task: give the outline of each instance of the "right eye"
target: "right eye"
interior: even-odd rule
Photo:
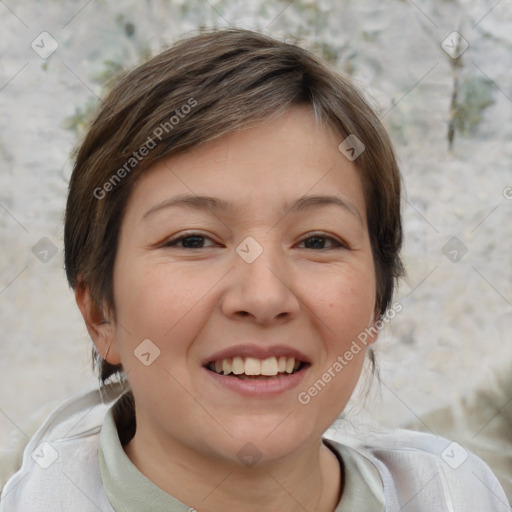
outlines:
[[[203,245],[205,240],[212,240],[205,236],[198,233],[190,233],[170,240],[164,243],[163,247],[177,247],[183,249],[200,249],[213,246],[211,245],[206,247]]]

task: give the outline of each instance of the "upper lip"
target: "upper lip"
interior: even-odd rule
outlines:
[[[283,356],[292,357],[302,362],[310,363],[310,359],[300,351],[294,348],[283,345],[264,346],[251,344],[245,344],[243,345],[238,345],[227,348],[213,354],[202,361],[202,366],[205,366],[212,362],[234,357],[251,357],[263,360],[274,356],[277,357]]]

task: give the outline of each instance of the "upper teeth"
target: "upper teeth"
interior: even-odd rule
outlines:
[[[240,357],[227,358],[213,362],[208,367],[218,373],[228,374],[231,373],[238,375],[244,374],[257,376],[258,375],[274,376],[280,373],[291,373],[300,367],[301,362],[292,357],[281,356],[277,357],[273,356],[262,360],[251,357],[244,358]]]

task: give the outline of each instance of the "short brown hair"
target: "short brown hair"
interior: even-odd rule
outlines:
[[[404,273],[399,255],[402,239],[400,204],[401,178],[389,136],[363,95],[348,78],[341,75],[312,53],[296,45],[285,43],[259,33],[240,29],[208,30],[179,42],[123,76],[100,105],[99,111],[78,151],[70,183],[65,220],[65,267],[70,286],[87,285],[95,302],[109,308],[115,317],[113,290],[113,270],[120,228],[126,203],[137,177],[156,162],[255,123],[268,120],[295,105],[310,104],[318,122],[326,122],[343,138],[353,134],[365,145],[365,149],[354,162],[361,172],[365,195],[369,231],[375,266],[377,287],[376,312],[381,316],[390,305],[397,278]],[[100,365],[100,377],[103,382],[123,368],[107,364],[95,352],[95,362]]]

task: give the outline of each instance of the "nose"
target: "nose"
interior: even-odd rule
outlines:
[[[294,290],[290,268],[285,259],[285,255],[281,254],[279,249],[265,246],[262,252],[254,261],[250,262],[238,254],[234,256],[234,268],[228,275],[228,284],[221,301],[222,312],[228,317],[234,319],[248,319],[259,324],[269,324],[286,321],[296,317],[300,309],[300,302]]]

